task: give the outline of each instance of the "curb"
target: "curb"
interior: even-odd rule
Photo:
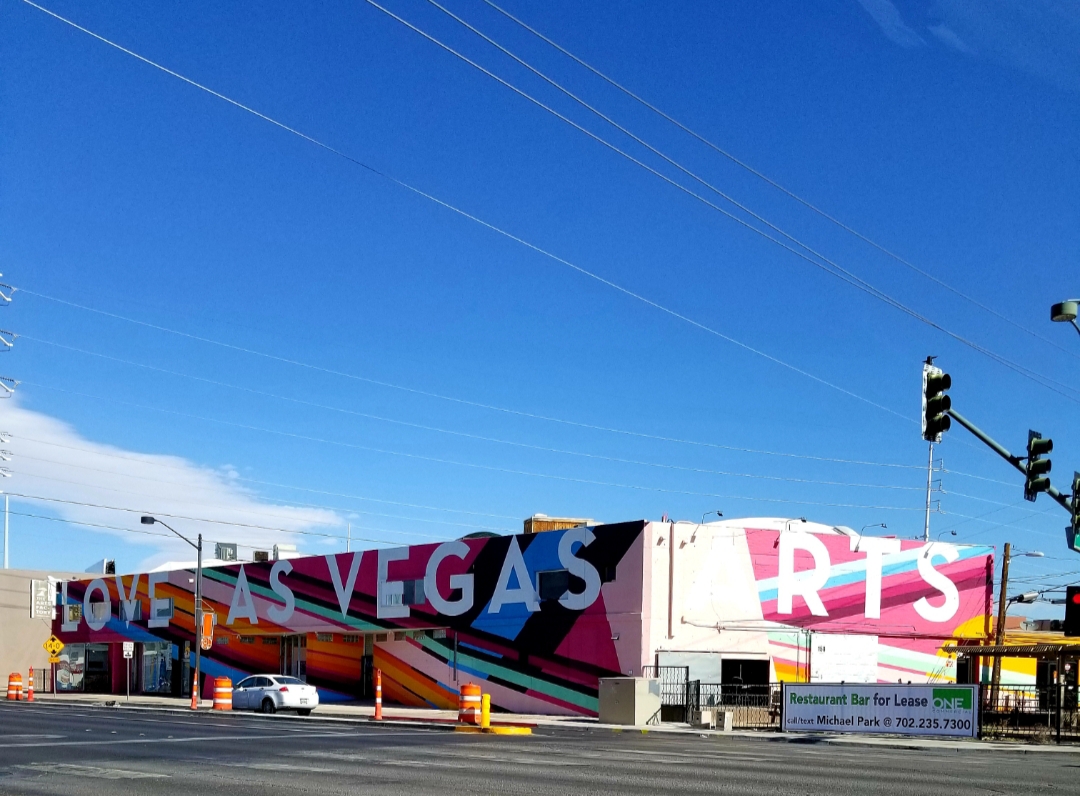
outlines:
[[[669,737],[690,736],[709,738],[837,747],[896,749],[908,751],[928,751],[1030,754],[1080,754],[1080,746],[1051,744],[1037,745],[975,740],[955,742],[947,740],[919,742],[900,736],[876,736],[872,739],[854,736],[821,734],[788,734],[777,732],[740,732],[736,733],[680,727],[587,725],[566,726],[555,723],[538,723],[533,725],[515,724],[498,725],[490,728],[491,734],[531,734],[534,729],[541,733],[578,734],[602,732],[613,734],[652,734]],[[197,711],[160,705],[125,705],[119,700],[104,700],[100,702],[71,702],[46,698],[23,704],[49,707],[56,706],[148,712],[184,716],[224,716],[238,715],[295,722],[314,722],[379,727],[419,729],[434,732],[479,732],[480,728],[439,720],[425,720],[406,718],[393,718],[376,721],[371,717],[333,716],[328,715],[303,717],[280,713],[272,717],[245,711],[214,711],[208,706]]]

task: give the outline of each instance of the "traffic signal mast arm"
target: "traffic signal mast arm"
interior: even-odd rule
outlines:
[[[949,408],[946,413],[1024,475],[1028,477],[1028,468],[1024,458],[1015,456],[959,413],[955,409]],[[1068,497],[1051,485],[1046,488],[1045,492],[1071,514],[1073,510]]]

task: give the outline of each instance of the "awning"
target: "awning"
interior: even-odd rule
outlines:
[[[946,646],[942,648],[943,652],[966,656],[982,656],[1019,657],[1059,657],[1080,656],[1080,644],[1076,643],[1068,644],[1051,644],[1014,645],[956,646]]]

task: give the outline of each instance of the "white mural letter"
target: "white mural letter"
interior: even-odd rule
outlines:
[[[158,585],[168,581],[168,572],[153,572],[148,575],[148,595],[150,610],[150,617],[147,622],[148,628],[168,628],[170,621],[169,613],[170,602],[168,598],[157,598],[156,589]]]
[[[584,547],[595,541],[595,535],[586,526],[566,530],[560,540],[558,552],[560,563],[572,575],[585,580],[585,589],[579,594],[574,594],[568,589],[558,601],[569,610],[583,610],[592,605],[600,594],[601,582],[599,574],[592,564],[575,556],[573,548],[575,543],[579,543]]]
[[[324,557],[334,586],[341,613],[343,619],[347,619],[348,609],[351,602],[362,554],[358,552],[352,554],[351,562],[347,579],[343,586],[337,562],[338,555],[328,555]]]
[[[111,616],[112,607],[110,594],[106,582],[99,578],[92,581],[85,590],[83,601],[83,612],[90,630],[97,631],[103,629]],[[97,604],[105,606],[96,617],[92,609],[91,598],[95,591],[100,591],[104,598],[102,602]]]
[[[852,552],[863,552],[866,557],[866,566],[864,616],[869,619],[880,619],[883,556],[900,552],[902,542],[898,539],[886,539],[874,537],[850,537],[850,548]]]
[[[511,537],[509,546],[487,613],[499,613],[503,605],[511,603],[524,603],[530,612],[540,611],[539,598],[524,560],[517,537]],[[515,575],[518,582],[517,588],[508,588],[511,574]]]
[[[824,587],[829,577],[831,564],[828,550],[822,541],[812,534],[808,533],[787,531],[779,534],[778,604],[777,602],[777,614],[793,614],[792,602],[794,596],[802,596],[813,616],[829,616],[818,594],[819,590]],[[809,551],[814,561],[814,569],[795,574],[794,567],[795,550]]]
[[[240,569],[234,589],[226,624],[231,626],[237,618],[245,618],[252,624],[258,624],[256,609],[245,572],[244,565],[240,565]]]
[[[438,567],[445,558],[453,556],[464,560],[470,551],[465,541],[457,540],[441,544],[433,552],[428,562],[425,577],[424,592],[427,599],[438,613],[447,616],[459,616],[472,609],[474,601],[474,576],[468,573],[452,575],[449,580],[450,589],[461,589],[461,597],[456,600],[447,600],[439,593],[437,577]]]
[[[405,560],[409,558],[409,548],[395,548],[393,549],[379,549],[378,554],[377,604],[377,618],[404,618],[410,615],[410,607],[403,604],[404,584],[400,581],[388,581],[388,566],[391,561]]]
[[[933,558],[941,555],[949,564],[959,558],[959,551],[951,545],[936,545],[932,543],[923,547],[923,554],[918,557],[918,571],[924,582],[940,591],[945,597],[943,604],[937,607],[932,606],[925,597],[920,598],[913,607],[920,616],[928,621],[937,623],[946,622],[952,619],[958,610],[960,602],[957,588],[949,577],[935,570],[933,566]]]
[[[292,572],[293,566],[288,560],[278,560],[271,569],[270,578],[271,589],[284,601],[284,607],[274,606],[268,607],[267,614],[270,621],[280,624],[284,624],[292,618],[295,607],[295,600],[293,592],[290,587],[281,582],[282,575],[287,575]]]
[[[130,592],[126,592],[120,575],[115,575],[115,580],[121,606],[121,619],[127,622],[133,621],[135,617],[138,604],[137,593],[140,574],[135,574],[132,579],[132,583]]]

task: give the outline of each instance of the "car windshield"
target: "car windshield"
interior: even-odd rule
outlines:
[[[304,684],[302,681],[294,677],[279,676],[274,679],[280,684],[291,685],[300,685]]]

